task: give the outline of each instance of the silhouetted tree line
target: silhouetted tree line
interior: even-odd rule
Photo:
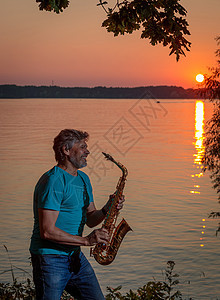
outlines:
[[[138,99],[142,98],[147,99],[191,99],[198,98],[198,94],[196,90],[190,89],[185,89],[181,87],[171,86],[160,86],[138,87],[131,88],[115,87],[91,87],[93,88],[85,87],[69,87],[47,86],[28,86],[6,85],[0,85],[0,98],[91,98],[106,99],[104,98],[113,99]]]

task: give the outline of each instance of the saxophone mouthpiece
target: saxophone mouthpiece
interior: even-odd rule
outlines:
[[[110,155],[104,152],[101,153],[105,156],[105,158],[108,160],[114,161],[113,157]]]

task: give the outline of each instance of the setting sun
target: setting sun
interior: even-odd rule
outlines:
[[[201,83],[202,81],[203,83],[204,78],[205,77],[201,74],[197,74],[196,77],[196,81]]]

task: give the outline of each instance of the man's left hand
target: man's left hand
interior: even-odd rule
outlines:
[[[108,202],[106,204],[103,208],[104,208],[104,210],[108,211],[110,206],[111,206],[112,202],[113,200],[114,202],[114,198],[116,195],[114,194],[112,195],[110,195],[109,198]],[[119,199],[117,206],[117,209],[120,210],[123,208],[123,204],[125,200],[125,196],[123,194]]]

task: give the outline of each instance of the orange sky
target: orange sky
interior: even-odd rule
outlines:
[[[213,53],[217,47],[214,38],[220,34],[220,5],[219,0],[183,0],[179,2],[188,10],[188,20],[191,34],[188,38],[192,43],[191,51],[177,63],[174,55],[169,56],[169,49],[161,46],[151,46],[148,40],[140,39],[140,32],[130,35],[114,37],[112,33],[107,33],[105,28],[100,27],[105,17],[105,13],[101,8],[96,6],[97,0],[70,0],[70,6],[60,15],[49,12],[38,11],[38,4],[33,0],[1,0],[0,21],[0,34],[1,38],[0,53],[0,84],[35,85],[49,85],[54,84],[60,86],[119,86],[128,87],[148,85],[172,85],[181,86],[185,88],[196,87],[195,74],[207,72],[207,66],[214,66],[216,59]]]

